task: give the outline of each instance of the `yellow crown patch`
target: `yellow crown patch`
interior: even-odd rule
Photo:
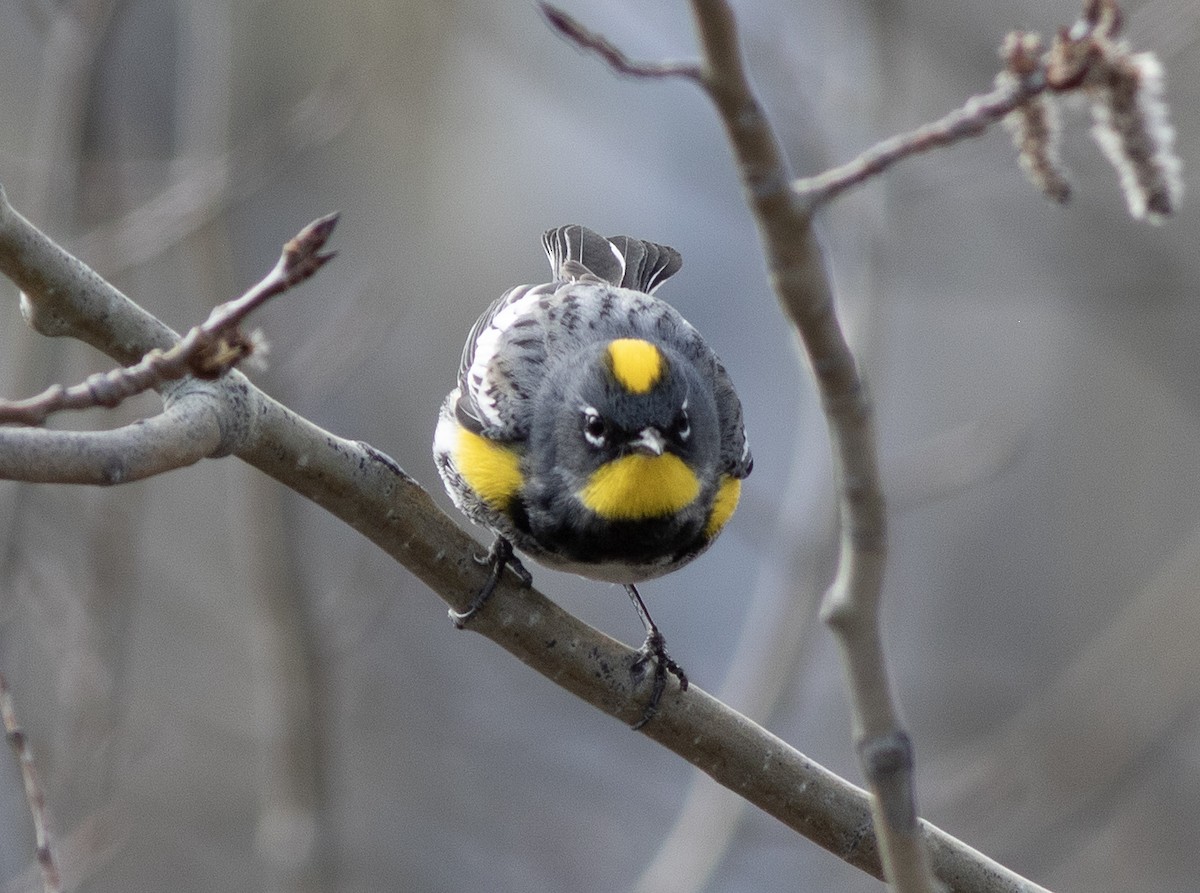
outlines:
[[[696,499],[700,490],[699,480],[689,467],[677,456],[668,453],[658,456],[630,455],[608,462],[595,471],[578,495],[585,506],[605,520],[619,521],[640,520],[669,516],[683,509]]]
[[[608,351],[614,376],[625,389],[634,394],[644,394],[650,391],[661,378],[665,370],[665,359],[657,346],[643,339],[623,338],[609,342]]]

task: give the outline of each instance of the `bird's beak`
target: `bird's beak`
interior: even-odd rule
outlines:
[[[661,456],[664,452],[666,444],[663,436],[656,427],[648,427],[643,429],[630,444],[635,453],[652,456]]]

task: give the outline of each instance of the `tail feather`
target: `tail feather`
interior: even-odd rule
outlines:
[[[543,242],[555,279],[577,279],[584,272],[609,284],[650,293],[681,268],[682,259],[678,252],[667,246],[626,236],[617,236],[607,239],[585,227],[575,224],[548,230],[543,237]]]
[[[626,236],[616,236],[609,239],[625,257],[627,265],[621,286],[650,293],[679,270],[682,265],[682,258],[678,251],[667,246]]]

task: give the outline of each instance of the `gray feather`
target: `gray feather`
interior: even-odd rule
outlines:
[[[650,293],[681,268],[683,259],[675,249],[655,243],[622,235],[606,238],[581,225],[571,224],[548,230],[542,238],[555,280],[583,280],[582,271],[608,284],[643,292]]]

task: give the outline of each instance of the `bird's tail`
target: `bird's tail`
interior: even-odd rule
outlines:
[[[681,268],[683,259],[676,250],[667,246],[626,236],[606,238],[583,226],[572,224],[549,230],[543,235],[543,243],[556,280],[572,280],[590,277],[613,285],[650,293]]]

